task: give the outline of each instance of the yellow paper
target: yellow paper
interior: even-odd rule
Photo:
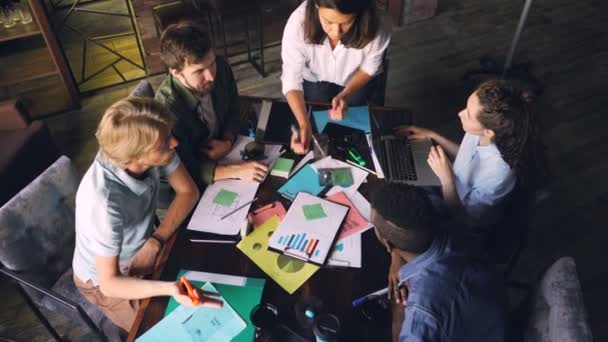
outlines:
[[[245,254],[276,282],[290,294],[292,294],[320,268],[315,265],[274,252],[268,250],[268,242],[270,237],[279,224],[279,218],[274,216],[266,222],[258,227],[249,235],[238,243],[237,247]]]

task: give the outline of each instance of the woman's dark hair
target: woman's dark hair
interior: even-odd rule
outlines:
[[[312,44],[322,44],[326,36],[319,19],[318,8],[322,7],[336,10],[344,14],[350,14],[354,15],[354,21],[349,31],[344,34],[340,41],[347,47],[354,48],[363,48],[375,38],[379,30],[379,19],[377,14],[374,0],[308,0],[306,6],[306,10],[304,22],[304,34],[306,42]]]
[[[538,121],[531,111],[530,106],[534,95],[511,82],[500,80],[490,80],[481,84],[476,91],[482,108],[477,118],[484,128],[493,130],[495,134],[494,141],[503,158],[516,174],[518,184],[522,189],[534,190],[546,184],[548,173],[548,169],[544,153],[545,148],[540,133],[540,127]]]

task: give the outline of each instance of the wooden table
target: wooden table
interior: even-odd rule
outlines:
[[[293,330],[304,336],[311,333],[300,327],[296,318],[295,304],[311,296],[319,297],[323,302],[326,311],[338,315],[342,325],[342,341],[389,341],[391,337],[391,325],[390,314],[385,320],[368,321],[352,308],[352,300],[387,286],[387,275],[390,258],[386,251],[377,240],[372,230],[365,232],[362,239],[362,268],[322,268],[303,284],[294,294],[290,295],[270,278],[233,244],[193,243],[186,239],[184,227],[168,244],[170,250],[165,254],[166,263],[162,272],[155,275],[163,280],[175,280],[180,269],[237,275],[267,279],[261,301],[271,303],[279,309],[281,321]],[[127,340],[132,341],[146,331],[163,318],[169,297],[156,297],[143,300],[141,307]],[[257,203],[261,206],[278,199],[288,208],[291,203],[280,196],[276,191],[286,180],[282,178],[269,176],[259,189]],[[370,190],[382,182],[371,173],[364,184],[359,189],[362,194],[369,199]]]

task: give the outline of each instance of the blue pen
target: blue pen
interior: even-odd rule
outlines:
[[[355,307],[359,306],[368,301],[377,297],[388,293],[388,287],[381,290],[372,293],[357,299],[352,302],[352,306]]]
[[[249,120],[248,123],[248,136],[251,137],[255,138],[255,128],[251,120]]]

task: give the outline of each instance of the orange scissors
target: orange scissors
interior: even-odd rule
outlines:
[[[200,303],[200,299],[197,292],[196,292],[191,284],[187,279],[185,276],[182,276],[180,280],[182,285],[184,286],[186,290],[188,295],[192,301],[193,305],[199,305]]]
[[[198,293],[192,285],[184,275],[180,279],[180,283],[185,289],[189,298],[191,299],[193,305],[197,306],[202,304],[207,307],[214,308],[219,308],[223,307],[223,301],[219,299],[220,293],[201,290],[205,296],[204,300],[204,304],[200,297]],[[219,297],[217,298],[210,298],[212,297]]]

